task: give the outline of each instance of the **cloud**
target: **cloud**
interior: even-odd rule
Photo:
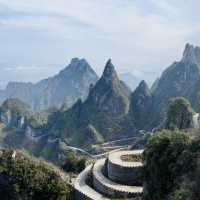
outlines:
[[[200,4],[193,0],[189,1],[173,0],[100,0],[59,0],[55,1],[49,0],[16,0],[10,1],[4,0],[0,0],[0,40],[3,50],[0,50],[0,59],[6,59],[5,62],[12,60],[11,64],[32,66],[32,64],[41,66],[41,63],[47,66],[52,63],[64,63],[77,56],[86,57],[100,74],[107,58],[112,57],[115,64],[118,70],[137,72],[153,79],[160,74],[162,70],[175,60],[180,59],[183,48],[186,42],[190,42],[200,44],[199,33],[200,34],[198,8]]]

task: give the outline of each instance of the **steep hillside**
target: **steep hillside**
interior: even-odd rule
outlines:
[[[173,63],[170,67],[165,70],[156,85],[156,88],[153,89],[153,103],[151,111],[151,119],[149,125],[152,128],[158,125],[164,118],[166,110],[168,104],[170,99],[177,96],[183,96],[189,99],[193,107],[198,111],[200,110],[198,99],[199,99],[199,91],[198,84],[200,80],[200,47],[195,47],[189,44],[187,44],[184,51],[181,61]]]
[[[79,98],[84,99],[87,97],[89,90],[90,84],[95,84],[98,79],[98,77],[86,60],[82,59],[74,58],[69,65],[58,74],[53,77],[43,80],[35,84],[29,83],[19,83],[13,82],[9,83],[6,89],[0,91],[0,101],[2,102],[8,98],[17,98],[21,100],[30,105],[32,109],[37,110],[46,109],[53,106],[60,107],[65,103],[66,103],[68,107],[75,103]]]
[[[70,199],[71,186],[67,183],[68,175],[63,172],[54,166],[46,162],[39,160],[28,155],[20,151],[6,150],[0,150],[0,195],[2,200],[6,200],[10,199],[15,200],[27,199],[31,200],[44,199],[63,199],[67,200]]]
[[[120,124],[124,119],[127,114],[129,109],[130,97],[130,91],[126,85],[121,81],[120,81],[112,63],[110,59],[106,65],[102,76],[98,82],[90,90],[88,97],[84,103],[80,100],[70,109],[66,112],[59,115],[51,128],[52,133],[59,135],[61,137],[67,138],[75,145],[84,145],[84,144],[101,142],[105,139],[112,139],[120,137],[121,128]],[[124,136],[128,133],[124,133]]]
[[[131,100],[129,114],[129,118],[131,122],[135,125],[137,129],[144,129],[147,124],[149,123],[149,119],[151,107],[153,102],[152,94],[146,82],[144,81],[143,80],[132,94],[131,96]]]

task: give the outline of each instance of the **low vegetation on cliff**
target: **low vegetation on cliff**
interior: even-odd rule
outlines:
[[[183,97],[177,97],[172,99],[169,105],[168,112],[167,110],[167,115],[165,123],[165,128],[168,129],[183,129],[192,128],[193,126],[193,117],[194,111],[191,106],[191,105],[188,100]]]
[[[200,168],[199,160],[200,144],[200,138],[191,138],[188,133],[186,133],[176,130],[172,131],[166,130],[160,131],[162,132],[157,133],[150,138],[145,150],[144,155],[144,173],[146,190],[145,197],[146,200],[161,200],[165,199],[174,200],[199,200],[200,198],[199,186],[200,180],[199,176]]]

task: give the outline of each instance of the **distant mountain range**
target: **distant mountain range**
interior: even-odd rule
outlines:
[[[145,81],[141,81],[135,90],[131,91],[129,87],[120,79],[111,60],[106,63],[105,68],[102,75],[99,80],[95,73],[89,66],[85,60],[74,59],[69,66],[54,77],[40,82],[41,86],[41,91],[45,91],[42,83],[49,86],[51,93],[51,99],[58,97],[61,91],[68,95],[66,89],[75,95],[71,95],[70,98],[77,102],[72,107],[53,111],[49,113],[33,113],[27,109],[26,104],[20,103],[14,99],[4,103],[0,110],[0,118],[2,123],[7,127],[12,128],[10,132],[6,129],[6,135],[2,128],[3,138],[0,137],[2,144],[27,149],[36,155],[42,156],[52,161],[57,162],[65,157],[67,145],[71,145],[84,148],[91,151],[92,150],[92,144],[97,144],[105,141],[134,136],[140,136],[140,130],[145,130],[150,131],[154,128],[159,126],[164,121],[169,103],[171,99],[178,96],[182,96],[188,99],[196,112],[200,112],[200,47],[194,47],[193,45],[187,44],[183,53],[183,57],[179,62],[175,62],[165,70],[161,76],[150,89]],[[75,80],[83,80],[81,85],[75,82],[71,82],[73,76]],[[63,102],[64,97],[61,96],[59,103]],[[16,109],[17,104],[22,109]],[[80,87],[85,90],[80,92]],[[88,74],[90,74],[90,78],[88,80]],[[86,77],[82,79],[80,77]]]
[[[0,103],[9,98],[17,98],[21,100],[30,105],[33,110],[39,110],[46,109],[50,107],[61,107],[65,103],[69,107],[74,103],[80,98],[84,100],[87,97],[89,90],[91,84],[95,84],[98,79],[98,77],[95,72],[88,63],[85,59],[74,58],[68,66],[56,75],[52,77],[43,80],[35,84],[30,83],[14,82],[10,82],[7,86],[5,90],[0,90]]]
[[[42,80],[35,84],[31,83],[19,82],[9,82],[5,90],[0,90],[0,104],[4,101],[9,98],[17,98],[21,100],[30,105],[31,109],[36,111],[39,110],[50,109],[48,108],[55,107],[60,108],[63,104],[69,108],[80,98],[83,100],[85,100],[89,92],[90,85],[94,85],[99,78],[95,72],[85,59],[75,58],[71,60],[71,63],[56,75],[52,77]],[[129,87],[133,90],[136,88],[140,81],[140,79],[130,73],[120,73],[119,75],[120,79],[127,83]]]

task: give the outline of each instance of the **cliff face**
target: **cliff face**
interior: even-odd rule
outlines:
[[[129,108],[129,100],[131,92],[127,86],[121,81],[120,81],[114,67],[110,59],[106,64],[104,71],[102,76],[95,86],[92,88],[86,101],[86,104],[91,104],[97,108],[97,110],[101,110],[103,112],[107,113],[108,115],[112,115],[116,117],[119,117],[124,115],[128,112]]]
[[[51,132],[59,134],[66,138],[71,138],[72,144],[77,145],[86,145],[89,143],[96,143],[105,140],[118,138],[122,136],[123,134],[121,133],[122,129],[121,123],[127,115],[129,109],[130,99],[130,95],[131,93],[127,86],[121,81],[120,81],[112,63],[110,59],[106,64],[104,71],[101,77],[95,86],[91,87],[88,97],[84,103],[80,99],[72,108],[65,112],[60,114],[56,121],[51,128]],[[124,133],[124,134],[124,138],[127,134],[128,133]]]
[[[89,92],[89,88],[91,84],[95,84],[98,79],[98,77],[86,60],[82,59],[74,58],[68,66],[57,75],[41,81],[35,84],[29,83],[19,83],[13,82],[9,83],[6,89],[0,92],[0,101],[2,102],[8,98],[17,98],[25,102],[30,105],[33,110],[39,110],[46,109],[53,106],[60,107],[64,104],[70,106],[77,101],[78,98],[85,99]]]
[[[129,113],[129,117],[132,122],[136,127],[138,129],[144,129],[145,127],[149,122],[149,117],[153,98],[152,99],[152,94],[145,81],[142,81],[133,93],[132,92],[130,108]]]
[[[17,99],[9,99],[5,101],[0,108],[0,121],[6,125],[8,127],[24,128],[25,127],[26,119],[29,112],[29,106],[26,104]]]
[[[165,70],[159,80],[157,81],[156,86],[152,91],[153,101],[151,112],[150,123],[149,127],[153,128],[163,121],[166,111],[170,99],[179,96],[183,96],[189,99],[192,105],[194,105],[195,110],[198,111],[200,110],[199,102],[198,104],[199,94],[199,90],[198,85],[200,78],[200,47],[194,47],[193,45],[187,44],[184,51],[181,61],[173,63],[172,65]]]

